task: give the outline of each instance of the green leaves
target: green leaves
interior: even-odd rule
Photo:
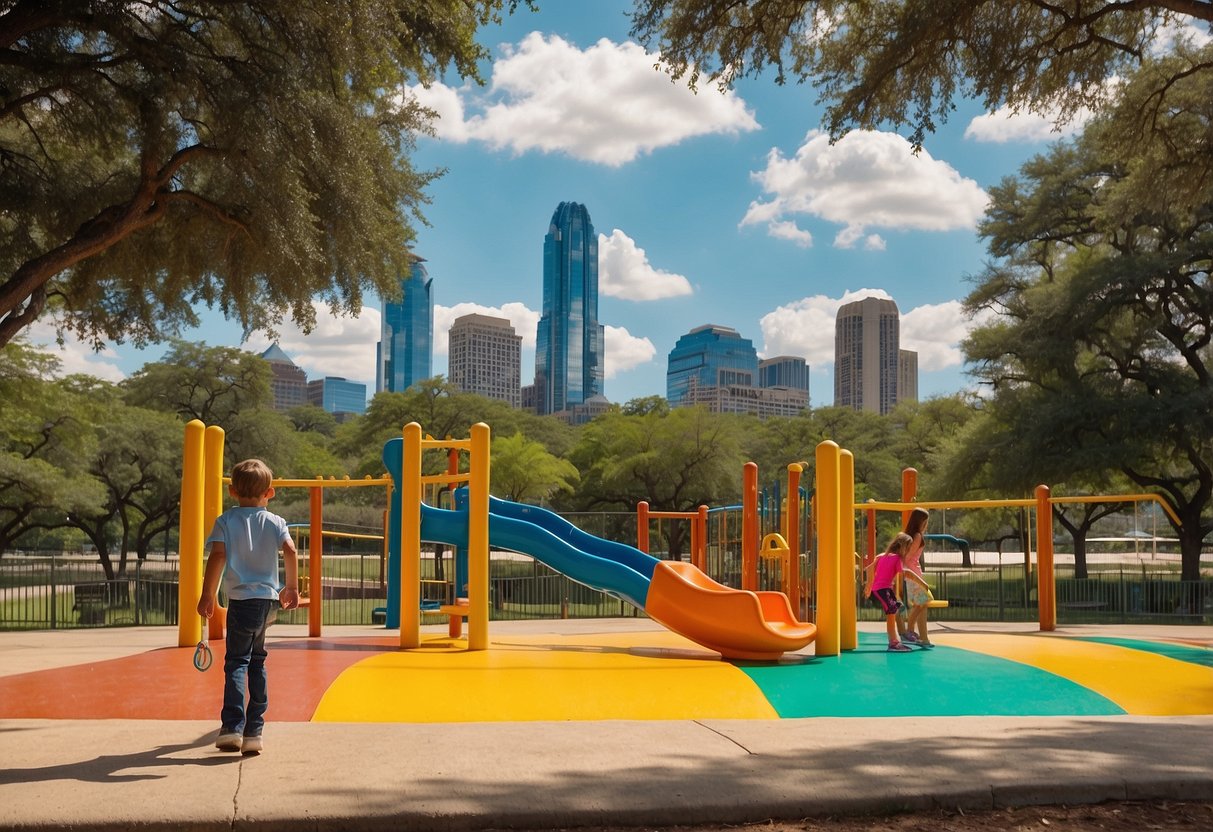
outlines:
[[[486,50],[474,41],[478,27],[500,15],[503,0],[355,0],[336,4],[323,0],[150,2],[57,5],[36,16],[0,11],[0,40],[5,46],[0,68],[0,246],[0,346],[48,308],[59,324],[91,342],[156,342],[197,323],[196,308],[207,305],[239,320],[246,331],[272,330],[287,317],[310,328],[317,296],[339,311],[358,313],[367,289],[389,293],[406,260],[434,172],[415,171],[408,158],[414,135],[427,130],[429,115],[403,94],[404,85],[431,80],[448,67],[472,78]]]

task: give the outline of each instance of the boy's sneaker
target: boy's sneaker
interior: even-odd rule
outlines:
[[[923,649],[929,650],[934,649],[936,645],[932,642],[928,641],[923,641],[919,640],[918,646]]]
[[[243,737],[241,749],[242,753],[247,755],[252,754],[258,754],[263,750],[262,735],[249,735]]]
[[[222,751],[240,751],[242,748],[243,738],[241,734],[233,732],[225,732],[221,731],[216,740],[215,747]]]
[[[907,632],[901,635],[902,641],[912,644],[916,644],[920,642],[919,636],[912,632]]]
[[[900,642],[896,642],[889,645],[887,649],[888,652],[912,652],[912,648],[905,644]]]

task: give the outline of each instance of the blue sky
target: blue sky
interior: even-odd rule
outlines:
[[[991,186],[1083,121],[1056,132],[1047,117],[989,113],[966,101],[914,157],[906,140],[893,132],[854,132],[832,147],[820,132],[821,111],[812,86],[777,85],[769,78],[745,79],[725,96],[710,86],[696,94],[652,68],[657,58],[628,38],[628,0],[546,1],[540,13],[521,12],[480,36],[494,58],[483,67],[484,87],[459,82],[408,91],[440,114],[436,138],[420,137],[415,164],[449,171],[430,188],[429,227],[420,229],[416,248],[435,283],[435,374],[447,373],[446,331],[455,317],[473,311],[509,317],[523,339],[523,384],[533,378],[535,329],[542,303],[542,244],[552,213],[561,200],[585,203],[600,237],[600,321],[607,327],[605,395],[614,402],[665,392],[666,357],[679,336],[702,324],[727,325],[753,341],[761,356],[800,355],[810,362],[812,405],[833,403],[833,318],[840,304],[872,293],[893,298],[902,312],[902,347],[919,351],[920,398],[970,387],[957,347],[970,325],[959,306],[986,257],[976,230]],[[375,345],[379,332],[378,301],[373,298],[358,319],[333,319],[322,307],[318,329],[308,337],[288,326],[281,332],[280,345],[310,376],[335,375],[373,384]],[[62,353],[65,369],[117,379],[162,356],[165,348],[110,347],[97,354],[69,340]],[[183,336],[213,344],[240,344],[239,328],[208,312],[202,328]],[[53,328],[40,323],[33,339],[52,343]],[[255,334],[245,346],[260,352],[269,342]]]

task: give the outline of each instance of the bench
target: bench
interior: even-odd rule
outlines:
[[[1058,606],[1061,609],[1086,610],[1099,610],[1104,609],[1109,605],[1104,601],[1083,601],[1079,602],[1069,602],[1059,603]]]
[[[80,623],[91,624],[105,623],[105,612],[112,604],[116,591],[120,591],[120,586],[111,586],[109,582],[79,583],[73,586],[74,601],[72,611],[78,613],[78,619]]]

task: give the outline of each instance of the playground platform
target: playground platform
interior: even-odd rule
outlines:
[[[885,654],[878,630],[864,624],[859,650],[836,657],[814,657],[811,646],[777,664],[725,662],[643,620],[493,622],[490,651],[467,653],[445,638],[445,627],[429,628],[421,650],[397,651],[383,628],[329,628],[322,639],[307,639],[303,627],[274,627],[270,650],[271,707],[264,754],[246,757],[213,749],[223,647],[210,671],[198,673],[168,627],[0,634],[0,829],[258,829],[454,830],[722,823],[941,808],[969,810],[1048,803],[1088,803],[1114,799],[1213,800],[1208,739],[1213,733],[1213,633],[1206,627],[1069,627],[1045,636],[1029,625],[933,624],[934,651]]]

